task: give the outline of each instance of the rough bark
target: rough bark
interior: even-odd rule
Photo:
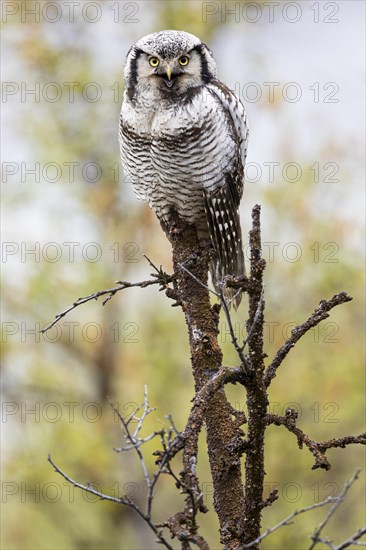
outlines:
[[[173,214],[169,227],[169,236],[172,244],[174,269],[177,279],[175,287],[175,298],[180,304],[184,312],[189,334],[191,357],[196,393],[219,371],[222,364],[222,354],[218,341],[219,308],[215,306],[211,307],[207,285],[207,278],[209,258],[208,252],[200,247],[195,230]],[[240,549],[244,512],[244,499],[240,459],[241,453],[234,450],[240,448],[241,432],[232,419],[232,408],[227,399],[223,387],[213,395],[205,412],[205,420],[207,444],[214,491],[214,505],[220,524],[221,542],[227,550]]]
[[[248,356],[249,366],[249,375],[246,382],[248,431],[245,467],[245,504],[243,538],[243,543],[249,543],[260,536],[261,520],[261,511],[264,506],[263,500],[264,476],[264,437],[266,426],[266,413],[268,405],[268,398],[263,376],[265,367],[264,362],[265,355],[263,349],[264,306],[263,291],[263,274],[265,263],[261,256],[260,209],[256,206],[253,210],[253,227],[250,233],[251,267],[250,273],[251,289],[249,293],[249,318],[247,324],[247,333],[251,335],[248,342],[249,352]],[[251,548],[257,549],[260,545],[255,545]]]

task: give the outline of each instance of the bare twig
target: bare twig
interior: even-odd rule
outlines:
[[[122,497],[116,497],[104,494],[99,491],[95,489],[89,484],[82,484],[76,481],[71,478],[56,465],[53,461],[50,455],[48,455],[48,461],[54,468],[57,473],[58,473],[66,480],[74,486],[80,489],[99,497],[102,500],[106,500],[114,502],[118,504],[124,504],[132,507],[136,509],[137,505],[133,501],[128,498]]]
[[[289,352],[295,345],[299,339],[311,329],[317,325],[323,320],[329,317],[329,311],[338,305],[353,300],[346,292],[342,292],[332,297],[329,301],[322,300],[311,316],[307,320],[307,321],[297,326],[291,331],[291,335],[277,353],[272,362],[268,367],[265,374],[265,385],[268,387],[275,376],[279,367]]]
[[[174,550],[174,549],[165,538],[161,530],[151,521],[151,517],[142,512],[136,503],[131,499],[124,497],[115,497],[108,495],[96,490],[89,484],[82,484],[72,479],[55,464],[49,454],[48,460],[55,470],[58,473],[68,482],[75,487],[99,497],[102,500],[107,500],[119,504],[128,506],[134,509],[145,521],[153,531],[161,544],[165,546],[169,550]]]
[[[278,490],[276,489],[269,494],[268,498],[264,499],[262,502],[262,508],[268,507],[272,505],[278,498]]]
[[[143,255],[153,269],[157,272],[158,276],[166,275],[165,274],[165,273],[162,269],[162,268],[161,264],[159,269],[146,254],[143,254]],[[155,276],[157,275],[151,274]]]
[[[312,542],[308,550],[313,550],[318,542],[320,542],[320,535],[324,528],[329,522],[331,518],[342,503],[346,497],[347,493],[350,488],[359,477],[361,470],[357,469],[355,473],[351,479],[347,481],[341,493],[337,498],[337,500],[331,508],[321,523],[316,529],[313,534],[311,538]]]
[[[141,465],[148,490],[146,510],[145,516],[151,519],[152,508],[154,492],[154,488],[165,465],[165,460],[160,464],[157,472],[150,478],[142,451],[140,446],[146,441],[137,437],[142,427],[143,422],[148,415],[156,409],[149,407],[147,389],[145,385],[144,398],[144,403],[137,408],[127,421],[123,417],[120,413],[117,407],[110,403],[111,406],[119,418],[122,426],[125,432],[125,437],[130,443],[130,448],[135,450],[138,456]],[[137,421],[137,426],[133,434],[130,432],[129,425],[129,421],[133,418]],[[140,410],[143,406],[143,413],[140,418],[136,416],[136,412]],[[117,453],[122,449],[116,449]]]
[[[330,470],[331,466],[325,454],[326,450],[330,448],[344,448],[350,444],[366,444],[366,434],[364,433],[354,436],[347,436],[320,442],[315,442],[296,425],[297,413],[294,409],[289,408],[284,416],[273,414],[267,414],[266,419],[268,425],[273,424],[279,426],[283,426],[297,437],[298,445],[300,449],[305,445],[313,455],[315,458],[315,463],[312,467],[312,469],[322,468],[326,470]]]
[[[337,546],[336,546],[334,550],[343,550],[348,547],[352,545],[359,546],[366,546],[366,542],[360,542],[359,540],[362,536],[366,534],[366,527],[362,527],[364,528],[359,529],[356,533],[352,535],[347,539]]]
[[[182,264],[178,264],[180,268],[181,268],[196,282],[201,286],[206,289],[206,290],[220,299],[220,294],[215,291],[214,290],[209,288],[209,286],[205,284],[201,281],[188,269]]]
[[[313,504],[307,507],[301,508],[303,509],[296,510],[276,525],[268,529],[261,535],[254,540],[249,543],[243,545],[243,548],[250,548],[260,543],[264,539],[276,531],[281,527],[293,524],[293,519],[297,516],[304,513],[314,509],[319,508],[337,501],[337,497],[329,497],[321,502]]]
[[[209,550],[205,539],[196,533],[197,528],[195,518],[198,511],[207,511],[202,501],[203,495],[200,489],[195,472],[196,455],[190,454],[188,460],[186,456],[190,440],[179,434],[173,423],[167,433],[165,428],[144,438],[138,437],[145,419],[154,409],[149,406],[147,391],[145,386],[144,403],[135,409],[135,410],[126,421],[112,403],[111,408],[117,413],[129,444],[125,447],[115,450],[120,451],[127,451],[133,449],[137,452],[143,471],[148,490],[145,517],[151,520],[153,502],[156,485],[162,473],[168,473],[187,496],[190,505],[187,505],[184,512],[179,512],[160,526],[169,528],[173,536],[177,536],[181,540],[185,540],[196,544],[203,550]],[[160,456],[156,463],[158,467],[157,471],[151,477],[148,473],[141,447],[145,442],[150,440],[160,434],[163,451],[157,451],[153,454]],[[179,479],[172,469],[170,461],[181,448],[185,449],[183,459],[184,469]],[[132,419],[137,420],[137,426],[133,434],[130,430],[129,424]],[[183,521],[190,527],[183,537],[181,526]],[[172,441],[172,433],[178,433],[177,437]],[[142,415],[138,417],[136,413],[143,409]],[[182,443],[185,438],[184,446]]]
[[[140,446],[149,441],[150,441],[156,437],[165,433],[164,430],[158,430],[160,431],[155,431],[151,434],[147,436],[144,438],[139,438],[136,442],[129,445],[122,447],[112,449],[117,452],[125,452],[130,450],[135,449]]]
[[[345,500],[348,491],[353,484],[358,479],[360,472],[359,468],[350,480],[346,483],[344,488],[340,494],[336,497],[329,497],[323,501],[303,508],[295,511],[276,525],[270,528],[254,540],[247,544],[244,544],[243,548],[250,548],[259,544],[262,540],[270,535],[281,527],[293,524],[293,519],[299,515],[329,504],[333,504],[323,521],[315,531],[312,537],[313,542],[309,548],[309,550],[313,550],[318,542],[321,542],[327,545],[333,550],[342,550],[355,543],[362,535],[366,533],[366,528],[359,529],[357,532],[348,539],[336,547],[328,539],[320,538],[321,532],[337,509]]]
[[[175,280],[175,275],[169,275],[158,269],[152,263],[151,265],[158,271],[158,275],[152,273],[153,279],[132,283],[124,281],[116,281],[116,286],[115,287],[95,292],[87,296],[79,298],[69,307],[60,313],[56,315],[54,320],[44,327],[40,332],[45,333],[55,325],[70,312],[79,306],[91,301],[96,300],[101,297],[106,296],[102,303],[103,306],[119,291],[135,287],[145,288],[152,285],[160,285],[160,290],[166,289],[171,282]]]
[[[245,343],[241,346],[239,345],[237,337],[236,337],[229,308],[224,296],[222,289],[219,296],[221,304],[227,320],[228,325],[232,343],[240,359],[244,374],[249,374],[249,366],[248,359],[244,353]]]

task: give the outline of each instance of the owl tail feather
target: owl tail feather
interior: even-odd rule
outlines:
[[[227,276],[240,277],[245,274],[245,265],[240,222],[238,207],[235,205],[230,187],[225,186],[214,193],[209,193],[205,192],[205,209],[211,240],[214,250],[214,255],[211,261],[210,267],[210,271],[214,286],[217,292],[223,295],[229,307],[232,303],[235,310],[239,307],[242,297],[242,290],[228,287],[225,280]]]

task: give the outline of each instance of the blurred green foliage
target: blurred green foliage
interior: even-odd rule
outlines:
[[[148,206],[137,203],[130,190],[121,181],[117,133],[121,88],[109,89],[121,81],[122,54],[114,52],[105,69],[91,25],[80,19],[71,24],[65,15],[56,23],[23,21],[20,13],[4,26],[4,40],[19,73],[18,81],[33,84],[76,82],[73,103],[65,93],[59,101],[28,101],[14,109],[10,123],[27,161],[45,163],[97,163],[103,170],[98,182],[81,176],[79,167],[73,182],[64,175],[59,181],[17,182],[6,187],[3,197],[9,221],[14,223],[13,238],[30,246],[39,241],[41,252],[48,243],[79,242],[74,262],[64,251],[60,261],[48,261],[42,256],[5,264],[4,326],[10,331],[3,336],[3,434],[8,446],[3,452],[3,549],[156,549],[152,533],[132,511],[106,502],[98,502],[67,485],[46,462],[48,452],[59,466],[80,482],[91,482],[111,494],[132,494],[143,503],[145,489],[142,471],[136,457],[113,453],[112,448],[123,444],[118,422],[107,401],[107,396],[118,403],[124,416],[143,400],[143,387],[147,384],[151,404],[158,409],[146,422],[145,435],[158,428],[170,412],[179,430],[183,428],[193,393],[186,328],[181,312],[154,288],[125,290],[103,306],[99,300],[76,309],[47,335],[26,334],[26,329],[41,327],[78,297],[112,286],[117,279],[136,281],[148,278],[151,269],[142,254],[171,270],[170,247]],[[333,312],[330,321],[307,335],[287,358],[271,389],[271,412],[282,413],[290,403],[299,409],[301,428],[320,440],[362,431],[364,326],[362,258],[351,237],[361,229],[356,218],[351,225],[339,209],[330,207],[308,171],[297,184],[248,185],[246,204],[263,203],[263,241],[297,242],[302,250],[301,262],[288,261],[276,253],[273,260],[267,255],[266,289],[267,353],[271,359],[293,324],[304,321],[321,299],[346,289],[355,300]],[[311,454],[297,449],[295,439],[279,427],[268,430],[266,453],[267,493],[274,485],[280,487],[280,500],[264,512],[264,528],[274,524],[296,509],[338,492],[364,458],[361,448],[330,451],[331,472],[311,471]],[[114,25],[110,40],[133,43],[140,35],[162,28],[183,28],[209,42],[231,32],[232,21],[223,22],[217,17],[203,23],[201,2],[138,2],[141,26]],[[325,512],[317,510],[276,533],[263,544],[263,548],[303,549],[307,544],[308,536]],[[199,475],[211,512],[199,520],[212,548],[218,548],[217,524],[212,505],[212,485],[202,436]],[[346,536],[362,522],[361,487],[355,486],[349,503],[342,508],[342,520],[332,523],[332,539]],[[163,481],[156,491],[156,516],[162,520],[181,505],[182,498],[168,478]],[[106,93],[99,102],[85,101],[82,90],[89,82],[97,82]],[[236,364],[237,360],[222,319],[220,338],[227,363]],[[84,244],[96,242],[103,255],[99,261],[88,261],[79,253]],[[227,390],[233,404],[243,410],[246,396],[235,386]],[[245,302],[234,318],[237,334],[244,334]],[[254,48],[247,54],[249,63],[265,63],[264,56]],[[146,463],[153,470],[155,444],[146,445]],[[259,106],[267,114],[269,107],[277,113],[283,107],[280,100]],[[281,149],[281,161],[292,159],[291,141]],[[332,262],[333,247],[324,248],[329,242],[337,244],[336,262]],[[319,154],[324,160],[334,144],[330,143]],[[345,159],[352,158],[352,147],[341,152]],[[104,13],[113,3],[101,2]],[[250,225],[247,217],[243,225],[246,232]],[[108,25],[99,29],[108,35]]]

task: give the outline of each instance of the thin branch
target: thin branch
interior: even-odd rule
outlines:
[[[156,409],[154,409],[149,407],[147,388],[145,385],[144,396],[144,403],[137,408],[139,411],[143,406],[143,413],[141,417],[137,417],[133,414],[133,418],[137,420],[137,426],[135,432],[132,434],[129,429],[128,421],[126,421],[120,413],[117,407],[115,407],[110,401],[110,405],[118,416],[125,431],[125,437],[131,443],[130,447],[136,451],[141,465],[148,490],[146,510],[146,517],[151,518],[153,500],[154,488],[159,478],[165,463],[159,466],[158,472],[154,474],[151,479],[149,475],[144,457],[140,447],[145,442],[137,437],[142,427],[142,423],[148,415]],[[118,453],[121,449],[116,449]]]
[[[190,275],[190,277],[209,292],[214,295],[220,299],[220,294],[215,291],[214,290],[209,288],[209,286],[205,284],[201,281],[190,271],[182,264],[178,264],[186,273]]]
[[[163,434],[165,430],[161,429],[163,430],[156,431],[144,438],[139,438],[134,444],[128,445],[124,447],[114,448],[112,449],[116,452],[125,452],[136,448],[153,439],[158,436]]]
[[[360,529],[354,534],[335,548],[335,550],[343,550],[348,547],[352,545],[359,546],[366,546],[366,542],[358,542],[360,537],[366,534],[366,527]]]
[[[322,300],[311,316],[303,323],[297,326],[291,331],[291,335],[277,353],[272,362],[268,367],[265,374],[265,385],[268,387],[275,376],[279,367],[289,352],[295,345],[299,339],[311,329],[317,325],[323,320],[329,317],[329,311],[338,305],[352,300],[352,297],[345,292],[338,293],[340,294],[334,295],[329,301]]]
[[[158,528],[151,520],[151,518],[142,512],[136,503],[131,500],[127,498],[119,497],[114,497],[100,492],[96,490],[89,484],[84,485],[76,481],[71,478],[56,465],[52,460],[50,455],[48,455],[48,460],[55,470],[58,473],[67,481],[72,485],[80,489],[99,497],[101,501],[102,500],[106,500],[111,501],[115,503],[124,505],[128,506],[132,508],[139,514],[141,518],[145,520],[150,527],[158,538],[160,543],[164,545],[168,550],[175,550],[167,541],[162,533]]]
[[[167,419],[168,419],[172,429],[173,429],[176,435],[178,435],[180,433],[178,429],[176,427],[171,414],[169,414],[164,417]]]
[[[162,267],[160,264],[160,268],[157,268],[157,267],[152,261],[146,254],[143,254],[143,256],[148,262],[153,269],[157,272],[158,276],[165,275],[164,270],[163,272]],[[157,276],[153,274],[151,274],[154,276]]]
[[[364,433],[354,436],[347,436],[340,438],[335,438],[330,440],[319,442],[315,442],[296,425],[297,413],[294,409],[288,409],[285,416],[282,416],[274,414],[267,414],[266,419],[268,425],[273,424],[279,426],[284,426],[287,430],[296,435],[299,448],[302,449],[304,444],[315,457],[315,463],[312,468],[313,469],[322,468],[326,470],[330,470],[331,466],[325,454],[326,450],[332,448],[344,448],[350,444],[366,444],[366,434]]]
[[[319,538],[319,542],[323,543],[324,544],[330,548],[331,550],[335,550],[335,546],[333,545],[332,541],[328,540],[330,539],[325,538],[321,538],[320,540]]]
[[[321,523],[316,529],[313,534],[311,538],[312,539],[312,543],[309,548],[309,550],[313,550],[318,542],[320,541],[320,535],[324,528],[329,522],[331,518],[345,499],[347,493],[350,488],[359,477],[361,470],[357,469],[355,473],[351,479],[347,481],[342,491],[337,500],[331,508]]]
[[[282,527],[293,524],[293,519],[297,516],[301,514],[305,513],[311,510],[333,503],[337,501],[337,497],[329,497],[321,502],[313,504],[309,506],[295,511],[283,520],[273,527],[270,528],[257,538],[249,543],[243,545],[243,548],[249,548],[261,542],[265,538]]]
[[[84,297],[79,298],[69,307],[60,313],[56,315],[54,320],[44,327],[40,332],[45,333],[55,325],[70,312],[79,306],[91,301],[96,300],[102,296],[106,296],[102,303],[103,306],[118,292],[125,289],[135,287],[145,288],[152,285],[159,285],[162,287],[158,290],[163,290],[167,288],[168,284],[175,280],[175,275],[170,275],[158,270],[159,275],[153,274],[154,279],[132,283],[124,281],[116,281],[116,286],[112,288],[101,290]],[[155,269],[158,269],[154,266]]]
[[[250,369],[247,359],[243,353],[245,345],[241,346],[239,345],[237,337],[236,337],[229,308],[224,296],[221,288],[221,291],[219,295],[220,301],[226,317],[228,323],[230,335],[231,337],[231,341],[240,359],[241,363],[243,367],[244,374],[248,374]]]
[[[263,508],[271,506],[277,499],[278,501],[278,490],[276,489],[274,490],[273,490],[265,500],[263,500],[261,504]]]
[[[115,497],[102,493],[94,488],[89,484],[84,485],[76,481],[71,478],[56,465],[53,461],[50,455],[48,455],[48,462],[53,466],[55,471],[61,475],[64,479],[74,486],[82,490],[84,490],[99,497],[102,500],[106,500],[114,502],[118,504],[122,504],[133,507],[136,510],[137,506],[134,502],[127,498],[121,497]]]

